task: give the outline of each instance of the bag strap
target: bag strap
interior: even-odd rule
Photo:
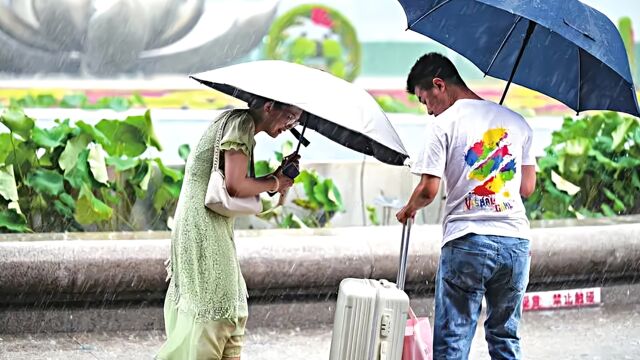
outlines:
[[[219,170],[219,166],[221,147],[221,142],[223,133],[228,121],[230,117],[230,111],[229,114],[225,114],[219,121],[222,123],[218,127],[214,144],[214,149],[213,170]],[[254,157],[253,155],[254,149],[250,149],[250,162],[249,175],[251,178],[255,178]]]
[[[213,169],[218,171],[219,167],[219,163],[221,140],[224,129],[226,125],[226,122],[228,118],[228,117],[227,113],[218,121],[221,122],[218,126],[214,143],[214,150]]]
[[[412,308],[410,306],[408,310],[408,315],[409,319],[416,320],[417,318]]]

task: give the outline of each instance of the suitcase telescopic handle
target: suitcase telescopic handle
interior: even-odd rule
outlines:
[[[401,245],[398,272],[396,280],[396,285],[400,290],[404,290],[406,278],[408,257],[409,242],[412,222],[413,222],[413,219],[407,219],[407,221],[403,224]]]

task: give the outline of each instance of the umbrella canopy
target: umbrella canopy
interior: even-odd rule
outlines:
[[[403,165],[408,155],[398,135],[386,116],[375,100],[363,89],[323,71],[297,64],[274,60],[267,60],[238,64],[193,75],[190,77],[212,88],[248,102],[255,95],[296,106],[308,113],[305,125],[328,138],[346,147],[364,154],[373,156],[382,162],[393,165]]]
[[[424,35],[454,50],[469,59],[485,74],[505,80],[516,83],[545,94],[560,101],[578,112],[585,110],[614,110],[640,117],[640,113],[624,44],[615,25],[603,14],[577,0],[399,0],[406,13],[409,29]]]

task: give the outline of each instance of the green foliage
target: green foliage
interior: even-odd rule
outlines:
[[[371,224],[376,226],[380,225],[380,219],[379,219],[376,207],[371,205],[367,205],[366,207],[367,215],[368,213],[368,218]]]
[[[635,42],[634,35],[631,18],[627,17],[623,17],[619,19],[618,28],[624,43],[632,72],[635,76],[636,69],[635,48],[636,45]]]
[[[70,108],[93,109],[110,109],[116,111],[124,111],[134,107],[145,107],[143,98],[140,95],[136,94],[128,98],[120,97],[116,96],[112,97],[103,97],[98,99],[92,103],[85,94],[72,94],[66,95],[59,99],[49,94],[42,94],[36,96],[28,95],[21,98],[11,99],[11,106],[19,108]]]
[[[146,158],[142,156],[150,146],[160,150],[161,146],[154,132],[149,112],[141,116],[130,116],[123,120],[102,120],[95,126],[79,121],[73,126],[69,120],[56,120],[53,127],[46,129],[39,128],[20,108],[12,107],[3,112],[0,121],[10,132],[0,133],[0,231],[21,232],[31,231],[48,232],[95,230],[141,230],[131,223],[133,205],[137,200],[146,198],[151,188],[158,189],[151,194],[157,221],[168,218],[176,205],[183,179],[183,171],[168,168],[158,159]],[[154,173],[158,174],[158,183],[150,186]],[[180,152],[181,156],[188,153],[188,147],[182,146]]]
[[[30,230],[27,225],[27,221],[24,215],[13,209],[6,209],[1,211],[0,212],[0,230],[8,230],[14,232],[29,232]]]
[[[31,136],[31,132],[35,124],[34,120],[25,115],[19,108],[11,107],[7,108],[0,119],[0,123],[4,124],[11,132],[20,136],[22,140],[28,140]]]
[[[91,189],[88,185],[84,184],[83,185],[80,191],[76,205],[76,210],[74,216],[79,223],[83,225],[89,225],[96,222],[102,222],[111,219],[113,211],[112,208],[99,199],[95,197]]]
[[[319,210],[323,213],[320,215],[329,214],[331,216],[336,212],[344,210],[341,194],[332,179],[325,179],[321,177],[313,170],[303,170],[295,180],[295,184],[302,184],[306,197],[302,199],[300,203],[293,202],[308,210],[315,211]]]
[[[417,97],[414,95],[409,96],[407,103],[401,101],[391,96],[387,95],[376,96],[375,98],[380,107],[387,113],[403,113],[420,114],[424,114],[423,109],[417,100]]]
[[[526,202],[527,211],[531,219],[573,218],[610,216],[640,213],[640,125],[637,119],[623,116],[617,113],[608,112],[575,120],[566,118],[561,129],[553,133],[551,145],[545,149],[545,155],[538,160],[537,190]]]
[[[281,208],[275,207],[269,199],[263,199],[263,208],[272,209],[271,211],[259,216],[266,220],[273,221],[278,227],[285,228],[316,227],[323,227],[328,225],[332,217],[338,212],[344,211],[344,206],[340,192],[332,179],[321,178],[314,170],[302,170],[293,183],[304,192],[304,196],[299,196],[297,190],[293,189],[297,196],[292,201],[296,208],[285,206]],[[277,162],[260,161],[256,162],[256,176],[260,177],[274,172],[283,158],[293,152],[293,144],[289,141],[282,144],[282,152],[275,152]]]
[[[159,158],[154,160],[155,161],[162,175],[163,180],[155,195],[153,202],[154,209],[157,211],[165,211],[165,213],[171,213],[175,207],[181,191],[184,175],[183,171],[170,168],[165,166]],[[144,180],[140,182],[144,186]],[[170,212],[166,212],[169,208]]]
[[[42,129],[19,108],[13,107],[5,110],[0,119],[9,132],[0,133],[0,232],[45,232],[147,230],[132,222],[132,210],[137,201],[148,199],[153,208],[153,219],[149,227],[158,228],[157,224],[163,224],[161,228],[166,228],[167,219],[173,214],[180,194],[184,176],[183,170],[168,167],[158,158],[150,158],[143,156],[150,147],[161,149],[148,112],[142,116],[131,116],[121,120],[103,119],[94,126],[81,121],[56,120],[53,127]],[[274,209],[261,216],[283,228],[319,227],[326,226],[337,212],[345,210],[340,192],[332,180],[320,177],[315,171],[304,170],[296,180],[297,188],[290,192],[303,191],[303,195],[292,199],[293,205],[274,207],[269,199],[263,199],[266,208]],[[274,172],[284,157],[293,152],[293,142],[285,142],[273,161],[259,161],[255,163],[257,177]],[[189,145],[182,145],[178,151],[181,158],[187,159],[190,152]]]
[[[29,173],[25,183],[39,193],[54,196],[56,196],[64,192],[64,177],[58,171],[38,168]]]
[[[264,160],[260,160],[260,161],[255,162],[254,166],[255,172],[255,176],[258,177],[262,177],[272,173],[275,171],[275,168],[271,166],[269,162]]]
[[[15,177],[13,169],[13,165],[10,164],[8,165],[5,164],[0,167],[0,194],[6,201],[13,202],[17,201],[19,199],[17,190],[17,186],[15,181]]]
[[[191,150],[189,145],[187,144],[183,144],[178,148],[178,152],[181,159],[186,162],[190,154]]]

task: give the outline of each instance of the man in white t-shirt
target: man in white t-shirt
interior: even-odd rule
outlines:
[[[522,311],[521,304],[528,283],[530,259],[529,243],[530,230],[521,196],[527,197],[535,190],[535,159],[531,153],[532,131],[522,116],[500,105],[482,99],[468,88],[449,59],[437,53],[429,53],[420,58],[411,70],[407,80],[407,91],[417,96],[435,118],[427,127],[423,149],[412,166],[412,173],[420,175],[421,179],[405,207],[396,216],[403,223],[414,217],[417,211],[431,203],[437,195],[441,179],[444,179],[447,198],[443,228],[444,232],[439,266],[436,279],[433,359],[467,359],[481,309],[482,298],[486,297],[487,317],[484,325],[491,359],[517,359],[521,357],[518,332],[518,326]]]

